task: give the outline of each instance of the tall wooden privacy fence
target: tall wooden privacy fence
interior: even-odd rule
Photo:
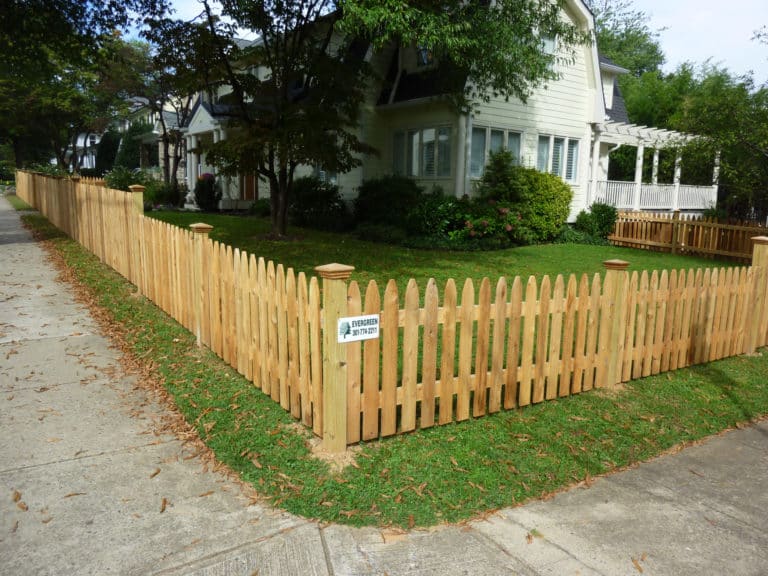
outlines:
[[[752,238],[768,232],[766,227],[747,222],[720,222],[715,219],[692,215],[683,215],[678,211],[671,213],[635,212],[619,212],[614,231],[608,238],[614,245],[648,249],[658,251],[726,258],[747,263],[752,260]]]
[[[204,223],[186,231],[142,216],[140,192],[128,194],[93,185],[18,173],[17,192],[53,222],[134,283],[141,292],[197,335],[199,339],[323,438],[328,449],[341,450],[348,444],[473,418],[734,355],[750,352],[768,343],[768,237],[755,238],[751,267],[629,273],[623,261],[607,261],[604,275],[500,279],[495,283],[465,281],[460,291],[452,279],[439,288],[433,279],[420,288],[412,279],[402,294],[392,279],[382,291],[374,281],[365,286],[348,281],[352,268],[338,265],[318,267],[323,289],[315,279],[210,240]],[[381,327],[379,339],[339,344],[336,329],[338,318],[364,314],[379,315]]]

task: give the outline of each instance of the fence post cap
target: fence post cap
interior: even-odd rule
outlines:
[[[623,260],[617,259],[612,259],[603,262],[604,267],[608,270],[620,270],[618,271],[624,270],[629,266],[629,262]]]
[[[755,237],[750,238],[754,244],[759,245],[763,245],[768,244],[768,236],[759,236]]]
[[[208,234],[214,228],[211,225],[203,223],[194,223],[189,226],[193,233],[200,234]]]
[[[143,193],[145,191],[146,187],[142,185],[136,184],[132,185],[129,185],[129,190],[134,193],[142,192]]]
[[[336,279],[345,280],[350,277],[355,268],[352,266],[336,263],[327,264],[315,267],[315,271],[324,279]]]

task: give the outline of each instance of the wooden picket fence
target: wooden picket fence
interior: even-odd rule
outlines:
[[[343,450],[349,444],[459,421],[558,398],[696,364],[753,351],[768,344],[768,237],[753,238],[752,266],[628,273],[625,261],[607,261],[605,273],[590,277],[499,278],[494,287],[487,277],[478,284],[466,279],[460,293],[453,279],[440,290],[433,279],[421,288],[411,279],[403,295],[391,279],[382,293],[375,280],[363,287],[349,280],[352,268],[334,264],[316,268],[323,283],[276,264],[210,240],[210,226],[199,224],[185,230],[143,216],[141,190],[130,194],[91,184],[18,172],[16,192],[59,227],[131,281],[145,295],[196,335],[198,339],[320,436],[329,450]],[[365,314],[380,316],[380,338],[363,342],[339,343],[335,329],[340,318]]]
[[[317,279],[295,274],[293,270],[211,240],[207,225],[187,230],[143,216],[143,190],[140,186],[132,193],[108,189],[96,181],[55,178],[24,172],[16,172],[17,194],[47,217],[50,221],[135,285],[139,292],[196,335],[200,343],[208,347],[318,434],[322,434],[322,366],[320,342],[320,299]]]
[[[677,212],[669,213],[633,212],[619,212],[614,231],[608,238],[615,245],[647,249],[657,251],[725,258],[746,263],[750,262],[752,257],[752,237],[766,234],[767,228],[751,222],[721,222],[715,219]]]

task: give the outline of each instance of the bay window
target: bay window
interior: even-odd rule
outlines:
[[[536,168],[540,171],[550,173],[560,176],[563,180],[571,182],[576,180],[578,175],[579,144],[579,140],[564,137],[541,135],[538,139]]]
[[[472,130],[470,156],[470,175],[473,179],[482,177],[489,154],[498,152],[506,148],[511,154],[516,164],[520,164],[521,144],[521,133],[497,128],[491,128],[475,126]]]
[[[452,152],[451,129],[447,127],[437,127],[417,130],[396,131],[393,136],[393,161],[392,168],[394,174],[418,178],[448,178],[451,174],[451,158]]]

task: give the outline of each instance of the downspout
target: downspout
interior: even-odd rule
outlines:
[[[471,175],[471,146],[472,124],[472,114],[466,114],[465,118],[466,130],[465,128],[464,151],[464,161],[465,165],[464,176],[464,187],[462,197],[464,194],[471,195],[471,183],[470,179]]]

